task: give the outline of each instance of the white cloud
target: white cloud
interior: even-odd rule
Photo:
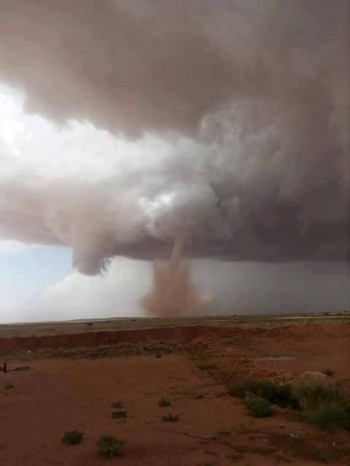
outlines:
[[[78,273],[72,273],[59,282],[50,286],[43,290],[39,297],[39,305],[33,316],[35,320],[71,319],[109,317],[130,317],[143,315],[144,313],[139,304],[139,300],[150,288],[149,264],[122,258],[115,259],[105,276],[85,276]]]
[[[12,240],[1,240],[0,238],[0,257],[5,256],[10,256],[17,255],[25,251],[34,247],[33,245],[24,244],[24,243],[18,241]]]
[[[2,293],[0,307],[0,323],[12,322],[64,320],[69,320],[89,318],[128,317],[144,315],[138,300],[150,289],[149,263],[134,261],[122,258],[117,258],[112,263],[106,275],[89,277],[78,273],[67,275],[64,279],[46,287],[35,296],[18,292],[9,291]]]

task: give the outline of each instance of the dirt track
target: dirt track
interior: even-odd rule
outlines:
[[[96,454],[95,444],[100,435],[110,433],[126,440],[125,457],[110,462],[127,466],[201,466],[205,465],[226,466],[233,464],[258,466],[283,464],[284,460],[296,466],[321,464],[312,459],[312,454],[295,453],[273,443],[272,439],[279,435],[295,435],[301,441],[313,445],[316,452],[322,449],[333,454],[333,442],[339,448],[346,448],[347,433],[343,432],[326,436],[305,424],[292,419],[288,413],[281,412],[273,418],[260,420],[249,417],[240,401],[228,396],[225,384],[226,378],[247,375],[275,378],[291,378],[305,370],[322,370],[329,368],[335,371],[334,380],[348,385],[350,377],[350,323],[328,323],[322,324],[275,326],[260,328],[194,326],[106,332],[92,332],[73,335],[56,335],[41,337],[0,339],[0,357],[5,360],[5,353],[12,353],[9,363],[10,370],[27,364],[30,369],[0,373],[0,463],[9,466],[59,466],[91,466],[105,463]],[[85,432],[83,443],[78,446],[66,446],[60,442],[63,432],[75,429]],[[117,398],[123,401],[128,417],[123,420],[111,419],[111,402]],[[162,422],[161,416],[168,411],[180,415],[179,423]],[[344,452],[340,456],[334,455],[328,464],[335,465],[350,464]],[[73,359],[54,358],[58,351],[69,348],[74,349]],[[162,395],[172,400],[172,408],[161,408],[156,404]],[[108,353],[98,354],[98,347],[114,348],[113,357],[105,357]],[[94,348],[99,359],[87,359],[86,348]],[[125,356],[125,345],[135,349],[134,356]],[[24,359],[14,359],[14,353],[22,354]],[[13,389],[6,389],[5,385],[14,385]]]

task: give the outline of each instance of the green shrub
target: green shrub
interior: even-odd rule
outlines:
[[[170,400],[163,397],[159,399],[158,404],[159,407],[169,407],[171,406],[171,402]]]
[[[123,455],[123,452],[125,443],[123,440],[110,435],[104,435],[98,440],[97,445],[97,452],[99,456],[105,459],[109,459],[115,457],[119,457]]]
[[[166,422],[177,422],[179,419],[179,415],[168,414],[163,416],[162,415],[162,420]]]
[[[314,381],[297,384],[295,391],[300,401],[303,411],[302,418],[319,428],[324,429],[332,430],[340,428],[350,429],[350,399],[344,395],[338,386],[332,385],[327,383]]]
[[[308,380],[301,381],[292,386],[288,385],[279,385],[267,380],[250,379],[243,382],[237,383],[230,387],[230,395],[248,399],[246,403],[247,408],[251,415],[259,417],[260,409],[263,414],[265,409],[268,414],[271,408],[270,404],[278,405],[283,408],[289,407],[293,409],[297,409],[301,411],[300,418],[322,429],[334,429],[341,428],[350,429],[350,401],[349,397],[344,395],[339,387],[326,381]],[[264,407],[262,400],[266,402]]]
[[[290,407],[293,409],[299,409],[299,402],[291,386],[289,385],[280,385],[268,380],[251,379],[243,382],[237,383],[231,386],[229,391],[231,395],[242,398],[246,396],[247,394],[264,399],[271,403],[284,408]]]
[[[306,420],[315,426],[325,430],[334,430],[340,428],[347,428],[349,425],[349,415],[344,408],[344,407],[339,404],[325,404],[306,412],[305,417]]]
[[[305,381],[297,384],[294,388],[294,392],[299,400],[302,409],[307,410],[316,408],[322,405],[327,404],[338,403],[342,397],[342,396],[338,387],[334,385],[321,381]]]
[[[127,411],[125,410],[117,410],[119,411],[114,411],[111,413],[111,417],[114,419],[118,419],[127,418]]]
[[[331,369],[328,368],[324,370],[323,373],[329,377],[333,376],[335,372]]]
[[[257,397],[257,398],[246,400],[245,405],[250,415],[258,418],[274,416],[275,412],[269,401],[263,398],[261,398]]]
[[[83,433],[78,431],[69,431],[65,432],[62,438],[62,442],[68,445],[76,445],[81,443],[83,438]]]

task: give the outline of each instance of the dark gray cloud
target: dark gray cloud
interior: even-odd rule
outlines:
[[[78,178],[73,188],[63,180],[48,189],[35,189],[19,179],[0,180],[0,193],[4,200],[0,209],[0,223],[3,237],[19,237],[29,241],[71,244],[75,252],[77,265],[87,273],[95,273],[109,255],[120,254],[148,258],[165,254],[176,232],[182,229],[190,230],[192,241],[189,251],[194,255],[233,260],[283,261],[300,258],[316,260],[348,259],[349,153],[349,1],[296,0],[288,2],[273,0],[210,0],[144,1],[0,0],[0,80],[25,91],[27,111],[39,113],[60,124],[68,120],[90,121],[97,127],[140,144],[150,134],[174,149],[165,161],[145,167],[142,163],[127,170],[125,176],[144,186],[138,194],[155,205],[167,195],[174,198],[149,218],[140,214],[134,222],[135,203],[130,201],[128,209],[119,205],[107,211],[105,207],[117,192],[121,200],[133,181],[124,184],[117,172],[100,182],[85,184]],[[68,235],[62,212],[73,198],[80,201],[84,227],[71,228]],[[121,214],[125,228],[122,235],[110,226],[110,218]],[[88,217],[92,202],[98,226]],[[43,199],[50,199],[50,215]],[[72,209],[71,224],[75,222],[76,210]],[[53,195],[53,189],[67,195]],[[130,212],[133,222],[129,222],[126,212]]]

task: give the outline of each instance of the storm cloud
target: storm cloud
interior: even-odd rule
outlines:
[[[82,273],[96,274],[108,265],[108,258],[118,255],[147,259],[167,257],[175,236],[184,230],[191,239],[187,255],[240,261],[347,260],[349,249],[349,1],[322,2],[315,0],[276,1],[244,0],[112,1],[0,0],[0,81],[4,83],[2,100],[19,124],[15,144],[6,129],[0,132],[0,237],[32,243],[64,244],[73,247],[75,264]]]

